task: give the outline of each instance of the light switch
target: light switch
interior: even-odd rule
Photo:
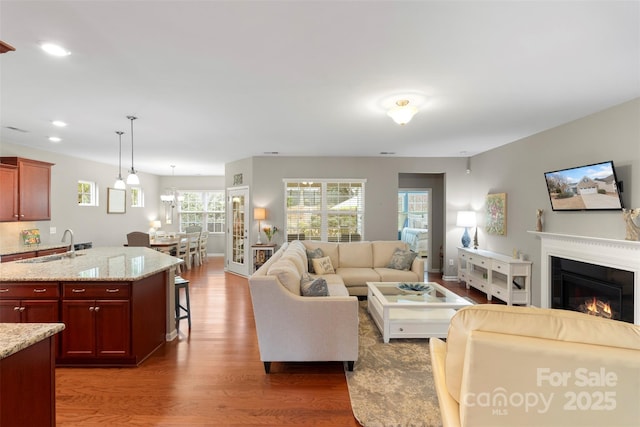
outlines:
[[[56,227],[50,227],[50,234],[56,234],[57,230]]]

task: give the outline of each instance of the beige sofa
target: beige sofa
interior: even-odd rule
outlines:
[[[328,275],[327,281],[333,283],[343,283],[347,288],[349,295],[367,296],[367,282],[401,281],[408,282],[424,282],[424,260],[417,256],[413,261],[410,270],[399,270],[387,267],[387,266],[396,248],[410,250],[406,242],[396,241],[374,241],[339,243],[304,240],[302,242],[307,250],[321,249],[324,255],[330,257],[332,265],[335,270],[335,275]]]
[[[414,260],[410,270],[396,270],[386,267],[395,249],[407,247],[403,242],[369,242],[333,243],[293,241],[285,244],[249,278],[249,283],[261,358],[268,374],[274,361],[345,361],[351,370],[358,357],[358,300],[354,295],[366,295],[366,281],[422,281],[424,276],[422,259]],[[328,296],[303,296],[301,284],[308,274],[307,249],[322,248],[323,256],[330,257],[336,273],[310,276],[326,280]]]
[[[609,320],[571,311],[497,305],[478,305],[459,310],[452,319],[446,343],[436,338],[430,340],[431,356],[435,382],[444,426],[593,426],[597,425],[620,426],[637,426],[640,419],[640,327],[624,322]]]

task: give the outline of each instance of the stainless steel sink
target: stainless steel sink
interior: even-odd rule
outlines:
[[[19,263],[26,263],[30,264],[37,263],[45,263],[49,262],[56,261],[68,258],[72,258],[67,254],[56,254],[58,255],[53,255],[41,257],[31,258],[19,261],[16,262]],[[74,256],[82,256],[85,254],[77,254]]]

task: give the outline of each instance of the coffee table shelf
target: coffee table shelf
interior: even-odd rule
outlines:
[[[368,310],[376,325],[382,333],[384,342],[388,343],[391,338],[413,338],[446,337],[450,320],[458,309],[471,305],[473,304],[436,283],[421,283],[430,287],[424,292],[417,292],[405,291],[398,288],[399,282],[367,282],[368,288]]]

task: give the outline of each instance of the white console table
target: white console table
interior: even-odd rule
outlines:
[[[488,301],[495,297],[505,302],[509,305],[517,304],[530,305],[531,271],[531,262],[513,258],[509,256],[485,250],[468,248],[458,248],[458,281],[465,281],[467,289],[473,287],[487,294]]]

